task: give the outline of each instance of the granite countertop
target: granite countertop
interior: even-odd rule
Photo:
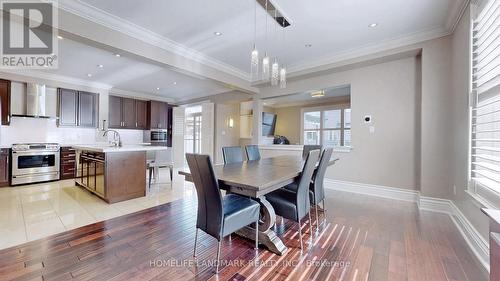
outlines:
[[[152,151],[167,150],[169,147],[162,146],[140,145],[141,144],[131,145],[124,145],[121,147],[112,146],[108,145],[98,145],[95,144],[91,145],[71,145],[74,149],[79,150],[108,153],[115,152],[124,152],[147,151]]]

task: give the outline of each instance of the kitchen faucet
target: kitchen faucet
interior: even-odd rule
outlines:
[[[104,131],[103,136],[106,137],[108,133],[109,132],[113,132],[114,134],[113,140],[114,139],[113,145],[115,146],[122,147],[122,144],[120,134],[115,130],[111,130],[109,129]],[[118,142],[116,142],[116,137],[118,137]]]

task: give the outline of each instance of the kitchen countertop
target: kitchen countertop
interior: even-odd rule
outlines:
[[[123,145],[122,147],[118,147],[106,145],[71,145],[74,149],[79,150],[83,150],[97,152],[111,153],[116,152],[123,152],[146,151],[154,151],[167,150],[168,148],[169,147],[162,146],[140,145]]]

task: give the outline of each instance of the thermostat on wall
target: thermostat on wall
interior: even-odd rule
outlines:
[[[371,115],[365,115],[363,121],[364,119],[364,123],[371,123],[372,119]]]

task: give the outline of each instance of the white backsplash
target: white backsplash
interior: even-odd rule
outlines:
[[[95,129],[64,127],[57,127],[55,119],[47,119],[25,118],[13,117],[10,126],[0,126],[0,146],[9,146],[16,143],[49,142],[63,144],[92,144],[98,142],[106,142],[106,139],[102,137],[102,133]],[[143,142],[143,132],[136,130],[118,130],[124,144],[135,144]],[[113,134],[108,137],[111,139]]]

